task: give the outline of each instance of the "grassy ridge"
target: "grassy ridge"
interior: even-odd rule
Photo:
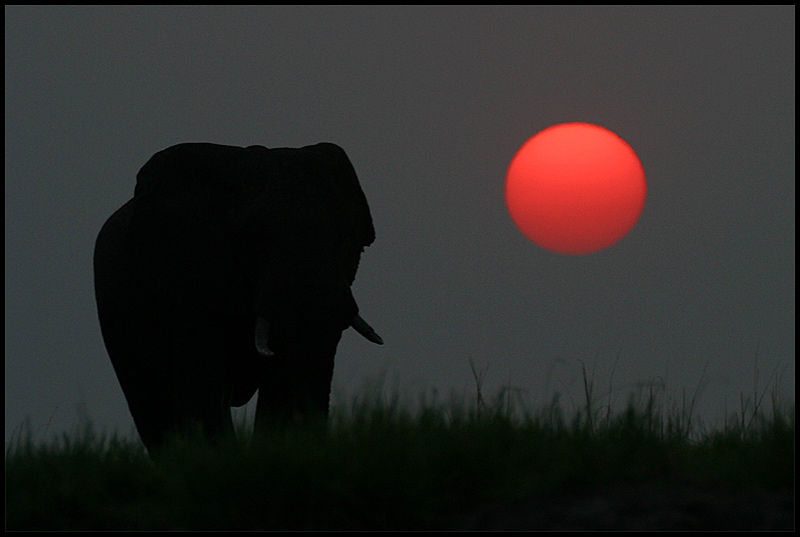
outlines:
[[[470,516],[499,501],[550,491],[587,490],[608,484],[633,483],[688,484],[722,490],[793,490],[794,481],[794,409],[763,415],[750,427],[733,426],[690,440],[689,431],[673,425],[677,421],[654,414],[651,405],[639,410],[631,406],[619,415],[592,421],[587,413],[565,420],[556,409],[522,419],[510,418],[507,412],[481,406],[465,412],[439,408],[410,413],[393,406],[373,404],[331,420],[331,424],[230,443],[216,448],[186,442],[174,445],[153,465],[138,444],[93,434],[89,428],[77,440],[66,437],[43,446],[22,439],[6,450],[6,529],[363,529],[451,529],[460,527]]]

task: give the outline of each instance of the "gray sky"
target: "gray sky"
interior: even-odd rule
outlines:
[[[334,404],[347,400],[375,381],[413,401],[436,388],[439,397],[475,395],[469,359],[485,374],[484,391],[491,395],[505,385],[519,390],[532,409],[546,405],[557,391],[566,410],[579,403],[581,359],[594,376],[598,404],[607,403],[609,386],[618,405],[648,382],[664,382],[666,399],[677,404],[702,384],[697,410],[708,422],[738,408],[740,393],[751,396],[757,370],[760,387],[774,371],[783,372],[778,390],[787,401],[795,397],[795,7],[621,8],[541,7],[25,7],[6,7],[5,60],[5,328],[5,439],[27,417],[42,438],[72,429],[84,415],[100,427],[128,433],[133,425],[101,339],[94,303],[91,260],[95,237],[106,218],[132,195],[136,172],[154,152],[179,142],[204,141],[235,145],[298,146],[324,141],[339,143],[349,153],[371,206],[378,239],[365,253],[354,289],[363,314],[387,342],[379,348],[348,331],[340,344],[334,381]],[[618,133],[638,152],[648,177],[648,200],[639,223],[626,238],[604,252],[578,257],[550,253],[529,242],[510,222],[502,197],[505,168],[525,139],[552,123],[577,120],[598,123]]]

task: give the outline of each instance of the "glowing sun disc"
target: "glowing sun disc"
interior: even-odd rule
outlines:
[[[634,227],[644,207],[647,189],[643,166],[631,146],[615,133],[598,125],[581,122],[572,122],[553,125],[537,133],[524,143],[511,160],[506,175],[505,200],[512,219],[523,234],[540,246],[555,252],[569,254],[587,254],[606,248],[619,241]]]

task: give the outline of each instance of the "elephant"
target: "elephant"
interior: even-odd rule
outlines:
[[[94,254],[95,292],[102,337],[142,442],[151,454],[160,449],[175,435],[192,434],[213,442],[234,433],[230,408],[244,405],[257,393],[255,433],[274,426],[285,427],[327,418],[336,350],[343,331],[351,326],[374,344],[384,342],[361,316],[351,289],[363,250],[374,242],[375,233],[369,207],[353,166],[343,149],[329,142],[300,148],[239,147],[206,143],[183,143],[157,152],[138,172],[133,197],[107,219],[96,240]]]

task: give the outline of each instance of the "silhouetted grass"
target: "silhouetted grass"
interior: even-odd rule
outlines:
[[[267,529],[382,530],[454,529],[462,527],[472,516],[501,501],[543,493],[583,490],[624,483],[659,483],[667,487],[687,485],[722,491],[792,490],[794,482],[794,408],[733,420],[721,430],[693,437],[680,413],[659,411],[652,397],[638,408],[631,403],[622,413],[597,417],[590,406],[568,417],[555,403],[535,413],[512,413],[503,397],[490,405],[482,394],[473,406],[434,405],[412,412],[395,403],[364,402],[334,416],[328,426],[310,427],[236,441],[216,448],[189,442],[174,444],[153,464],[137,443],[95,433],[88,427],[74,439],[66,436],[41,446],[22,433],[6,451],[6,525],[11,530],[192,529],[227,530]]]

